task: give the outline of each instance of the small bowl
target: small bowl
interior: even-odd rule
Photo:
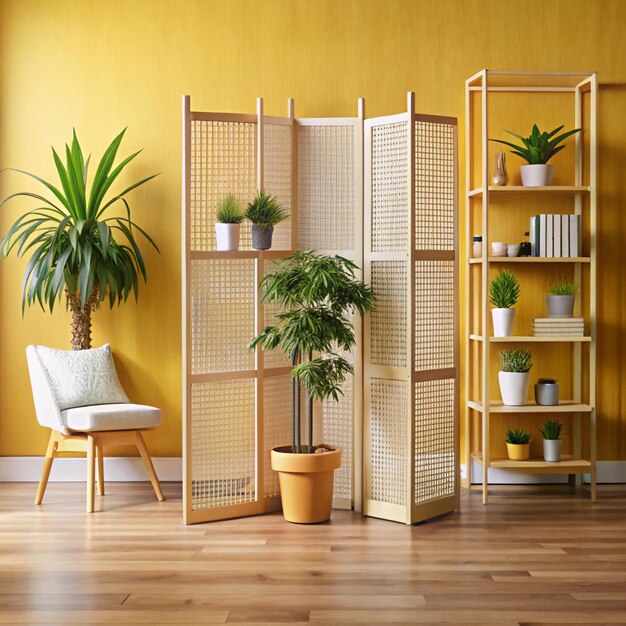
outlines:
[[[507,253],[508,257],[517,257],[519,253],[520,249],[520,244],[508,244],[507,249]]]
[[[507,257],[507,243],[503,242],[492,242],[492,250],[493,256],[498,257]]]

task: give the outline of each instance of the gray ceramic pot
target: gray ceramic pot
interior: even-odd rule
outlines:
[[[270,226],[266,227],[258,224],[252,224],[252,248],[258,250],[266,250],[271,248],[272,242],[272,238],[274,227]]]
[[[565,318],[572,317],[573,313],[575,296],[551,295],[546,295],[546,304],[549,317]]]
[[[543,446],[544,460],[548,462],[560,462],[561,458],[562,445],[563,441],[559,439],[557,440],[549,440],[543,439]]]
[[[538,383],[534,385],[535,400],[538,405],[549,406],[556,406],[559,402],[558,383],[550,384],[542,383]]]

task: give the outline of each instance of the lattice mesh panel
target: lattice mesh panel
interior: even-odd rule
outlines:
[[[192,358],[192,373],[197,374],[213,372],[254,369],[254,355],[248,348],[248,343],[254,337],[255,323],[254,292],[255,288],[253,260],[230,260],[196,260],[191,262]]]
[[[403,367],[407,367],[407,265],[405,261],[382,261],[371,263],[371,285],[376,296],[376,306],[370,317],[371,322],[370,331],[370,345],[371,362],[376,365],[385,365]]]
[[[373,252],[407,250],[409,189],[408,184],[408,121],[372,127],[372,153],[371,158],[372,168],[371,193],[372,213],[371,248]]]
[[[192,510],[216,508],[255,501],[255,410],[254,406],[255,388],[255,379],[240,379],[194,384],[192,388],[191,411],[192,468]]]
[[[453,495],[455,491],[455,398],[454,379],[417,382],[415,387],[415,484],[414,500],[416,504],[437,498]]]
[[[283,206],[291,213],[291,182],[292,162],[291,156],[292,148],[291,126],[266,123],[263,127],[264,161],[264,186],[266,191],[277,196]],[[291,249],[291,220],[289,219],[275,226],[272,245],[272,249]]]
[[[290,361],[282,351],[277,349],[272,351],[264,351],[264,368],[270,368],[290,366]],[[275,315],[281,311],[280,305],[272,303],[263,305],[264,328],[276,323]],[[272,273],[277,269],[277,265],[272,261],[266,261],[264,270],[266,275]]]
[[[256,123],[204,121],[194,120],[191,124],[190,201],[190,219],[191,241],[190,246],[192,250],[215,250],[215,213],[218,202],[228,193],[235,193],[245,204],[256,194],[256,157],[255,153],[256,131]],[[250,224],[244,221],[241,230],[241,249],[251,248]]]
[[[266,497],[279,495],[279,487],[278,474],[271,469],[271,457],[270,452],[273,447],[291,444],[291,438],[292,380],[290,376],[265,377],[264,382],[263,414],[264,418],[264,493]]]
[[[453,261],[439,261],[425,260],[415,262],[415,371],[454,367],[454,300],[455,278]]]
[[[455,250],[455,152],[454,129],[453,125],[421,121],[415,121],[415,169],[416,249],[445,250]]]
[[[298,224],[299,250],[317,250],[352,251],[354,247],[355,220],[361,217],[356,215],[355,198],[355,167],[354,138],[355,128],[351,126],[298,126],[298,205],[299,209]]]
[[[370,473],[370,499],[380,502],[401,505],[406,504],[406,486],[408,455],[407,426],[408,384],[404,381],[373,378],[370,381]]]

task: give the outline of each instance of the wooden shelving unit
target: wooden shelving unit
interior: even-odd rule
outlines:
[[[488,504],[489,468],[548,474],[568,474],[571,485],[582,484],[582,474],[590,475],[591,501],[596,499],[596,168],[597,75],[593,73],[527,73],[483,70],[466,80],[466,249],[471,257],[473,235],[483,235],[482,258],[469,258],[466,267],[466,373],[465,446],[463,457],[467,470],[463,485],[469,487],[474,483],[482,483],[483,504]],[[500,127],[490,126],[494,111],[522,94],[540,99],[544,106],[552,93],[572,99],[575,126],[585,129],[571,140],[567,150],[573,150],[573,173],[570,184],[530,188],[513,184],[503,187],[491,185],[490,136],[500,136]],[[539,337],[522,335],[500,338],[490,337],[491,315],[488,295],[491,276],[499,264],[514,264],[524,271],[524,281],[538,279],[554,264],[573,273],[573,277],[581,287],[581,294],[576,299],[575,317],[586,317],[587,336],[578,337]],[[582,218],[585,224],[584,255],[579,257],[551,258],[489,256],[491,241],[502,241],[500,232],[490,230],[494,211],[502,210],[498,200],[506,200],[510,206],[553,198]],[[531,403],[518,407],[502,405],[497,384],[493,384],[498,359],[490,344],[555,344],[555,349],[567,351],[571,356],[571,398],[551,407]],[[491,418],[498,419],[498,428],[502,429],[502,419],[512,428],[521,419],[531,419],[539,414],[572,416],[572,454],[564,455],[561,463],[549,463],[536,457],[526,461],[513,461],[493,455],[490,434]],[[524,211],[505,216],[507,220],[515,220],[518,213],[520,231],[529,230]],[[472,461],[480,466],[480,480],[472,476]],[[512,159],[508,169],[518,164]]]

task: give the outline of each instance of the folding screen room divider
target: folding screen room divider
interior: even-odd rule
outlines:
[[[342,466],[335,474],[335,507],[363,510],[366,514],[411,523],[458,507],[458,368],[456,314],[456,175],[456,119],[414,115],[413,97],[410,93],[408,113],[365,121],[362,99],[355,118],[295,118],[293,99],[286,118],[264,115],[262,98],[257,101],[256,115],[191,111],[189,95],[183,98],[183,361],[184,515],[186,524],[271,512],[280,508],[279,484],[268,459],[271,448],[290,441],[291,383],[289,362],[279,353],[247,350],[250,339],[272,320],[275,310],[262,304],[258,287],[263,276],[272,271],[273,262],[301,249],[341,255],[356,262],[375,291],[378,307],[362,328],[359,320],[354,324],[358,342],[350,357],[355,373],[346,383],[342,400],[315,407],[316,440],[342,448]],[[259,188],[276,195],[290,211],[290,220],[276,227],[272,251],[251,250],[250,225],[242,225],[241,250],[234,252],[215,251],[214,226],[216,205],[224,195],[233,191],[245,203]]]

